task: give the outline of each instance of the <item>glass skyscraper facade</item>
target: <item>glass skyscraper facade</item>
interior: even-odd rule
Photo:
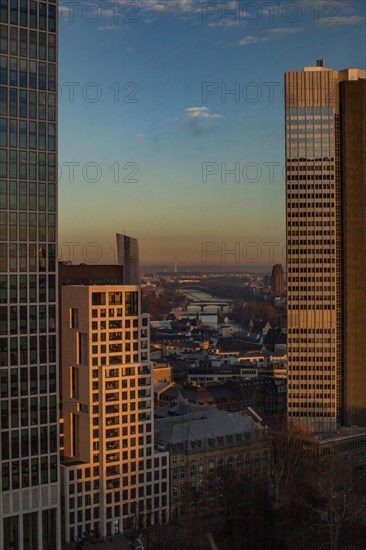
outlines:
[[[1,459],[0,550],[55,550],[60,548],[60,507],[58,437],[58,402],[56,253],[57,219],[57,2],[53,0],[46,2],[35,0],[0,0],[0,384],[1,430],[0,447]]]

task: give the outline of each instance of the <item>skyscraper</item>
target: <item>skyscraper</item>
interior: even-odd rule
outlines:
[[[169,474],[168,453],[154,451],[153,384],[150,357],[149,316],[141,313],[140,287],[136,285],[107,284],[96,277],[95,266],[90,266],[90,282],[85,280],[85,266],[65,266],[65,280],[63,265],[60,269],[60,278],[66,283],[61,287],[62,341],[62,406],[64,426],[64,456],[61,467],[63,499],[64,540],[68,542],[93,531],[105,536],[132,530],[137,525],[141,527],[167,521],[169,509]],[[113,279],[116,266],[101,266],[105,278]],[[83,284],[77,283],[77,277],[84,280]]]
[[[0,318],[1,446],[0,549],[54,550],[60,547],[60,504],[58,449],[58,383],[56,321],[56,252],[57,206],[56,202],[57,170],[57,2],[53,0],[46,2],[35,0],[0,0]]]
[[[366,71],[351,69],[336,71],[325,67],[321,59],[315,67],[306,67],[303,72],[291,72],[285,74],[286,116],[287,258],[288,266],[288,418],[297,420],[314,432],[335,432],[341,424],[366,426],[366,370],[364,366],[366,358],[360,326],[365,326],[365,286],[362,281],[365,270],[364,248],[366,236],[365,206],[366,200],[365,161],[365,127]]]

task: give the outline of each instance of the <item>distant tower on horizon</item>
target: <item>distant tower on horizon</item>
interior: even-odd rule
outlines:
[[[178,271],[178,269],[179,261],[177,257],[173,257],[175,258],[174,269],[174,273],[177,273]]]
[[[138,239],[121,234],[117,234],[117,245],[118,263],[123,266],[123,285],[136,285],[140,284],[139,248]]]
[[[366,71],[357,69],[333,70],[325,67],[320,59],[316,67],[305,67],[304,71],[285,73],[286,122],[287,259],[288,321],[288,417],[317,433],[336,432],[341,425],[366,427],[366,355],[364,343],[364,330],[366,326],[366,288],[364,278],[366,268]]]
[[[275,264],[273,267],[272,271],[271,280],[271,291],[277,294],[282,294],[284,291],[284,274],[283,269],[281,264]]]

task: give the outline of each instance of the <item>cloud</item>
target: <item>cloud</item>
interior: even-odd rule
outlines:
[[[257,43],[262,42],[268,41],[270,39],[267,37],[255,37],[251,35],[248,35],[240,40],[238,44],[241,46],[244,46]]]
[[[280,28],[276,28],[268,30],[268,33],[278,36],[284,36],[292,34],[295,34],[303,31],[303,28],[297,27],[278,27]]]
[[[267,42],[292,35],[303,31],[303,28],[297,27],[280,27],[268,30],[266,36],[256,36],[248,35],[239,41],[239,46],[245,46],[253,44]]]
[[[319,20],[319,24],[324,25],[338,26],[351,25],[355,25],[360,24],[366,22],[366,17],[361,15],[339,16],[335,15],[334,17],[324,18]]]
[[[98,30],[103,31],[116,30],[120,30],[121,28],[120,26],[116,25],[105,25],[107,26],[102,26],[98,27]]]
[[[210,112],[209,108],[205,107],[191,107],[186,109],[185,110],[185,111],[190,119],[201,119],[205,120],[216,119],[220,119],[225,118],[225,117],[219,114],[215,114]]]
[[[156,12],[159,13],[175,13],[200,12],[202,9],[202,3],[196,0],[139,0],[137,3],[138,8],[143,10]],[[119,5],[132,5],[131,0],[119,0]]]

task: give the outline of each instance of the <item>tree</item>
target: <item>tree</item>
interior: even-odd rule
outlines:
[[[364,473],[356,470],[353,465],[347,463],[336,453],[324,459],[322,459],[314,466],[310,461],[302,471],[302,483],[299,483],[297,497],[299,502],[303,507],[309,518],[306,530],[315,541],[319,548],[328,548],[332,550],[343,548],[347,540],[344,536],[347,529],[352,532],[352,540],[354,544],[357,539],[357,532],[365,528],[366,516],[366,506]]]
[[[271,448],[270,488],[270,493],[273,500],[273,506],[274,510],[278,510],[285,505],[289,495],[291,486],[296,479],[300,468],[304,461],[304,439],[309,436],[306,432],[294,424],[290,424],[282,423],[272,431]]]

